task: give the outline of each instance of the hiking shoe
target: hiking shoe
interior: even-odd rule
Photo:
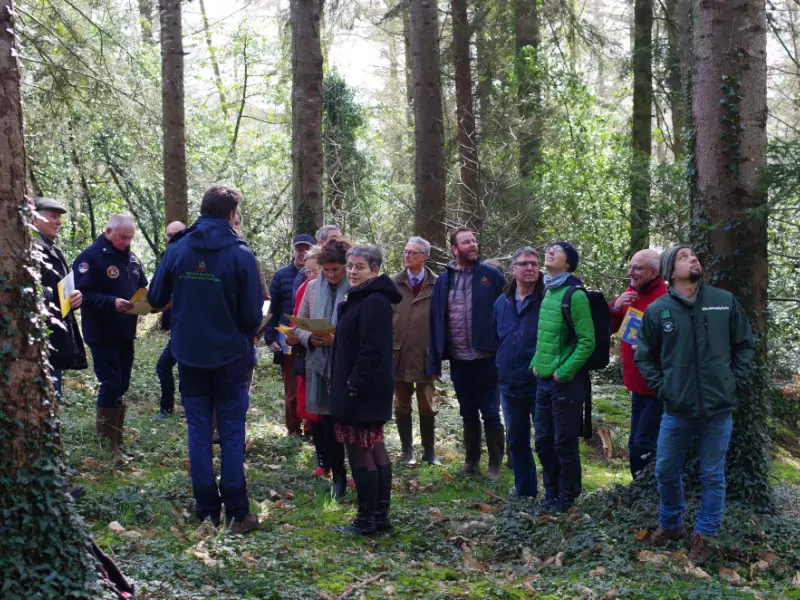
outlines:
[[[670,541],[676,541],[687,537],[686,527],[682,526],[676,529],[662,529],[660,526],[645,539],[645,543],[650,546],[662,546]]]
[[[330,477],[331,474],[330,469],[327,469],[323,467],[319,467],[313,471],[311,475],[313,476],[311,477]]]
[[[252,513],[248,513],[244,519],[240,521],[235,520],[230,523],[228,532],[231,534],[243,534],[253,530],[258,529],[259,525],[258,516]]]
[[[705,564],[713,554],[713,549],[709,546],[707,541],[702,534],[695,532],[692,536],[690,542],[690,550],[688,558],[692,563],[699,566]]]
[[[157,415],[156,415],[155,419],[160,420],[167,420],[171,418],[173,413],[162,410],[161,409]]]

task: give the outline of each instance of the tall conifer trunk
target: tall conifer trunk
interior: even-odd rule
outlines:
[[[634,7],[633,87],[632,148],[630,183],[631,195],[631,228],[630,253],[649,247],[650,237],[650,192],[651,178],[650,171],[652,132],[652,45],[653,5],[652,0],[635,0]]]

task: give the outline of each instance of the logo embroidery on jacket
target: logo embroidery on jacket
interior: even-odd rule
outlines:
[[[200,261],[197,268],[197,272],[204,273],[208,270],[204,261]]]
[[[118,278],[120,274],[119,270],[116,266],[112,265],[107,268],[106,272],[108,277],[112,279],[114,279]]]
[[[731,307],[727,306],[711,306],[707,307],[702,307],[703,312],[704,311],[729,311]]]
[[[489,283],[489,281],[487,277],[485,276],[483,276],[481,280],[481,284],[484,285],[488,285]]]
[[[87,262],[83,262],[78,265],[78,270],[80,274],[86,274],[89,270],[89,266]]]
[[[667,321],[663,323],[663,330],[668,333],[673,331],[674,330],[674,326],[673,322],[669,321]]]

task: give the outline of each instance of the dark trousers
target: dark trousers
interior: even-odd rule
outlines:
[[[655,459],[663,409],[663,403],[654,396],[643,395],[632,391],[631,404],[631,424],[628,445],[630,460],[630,470],[633,478],[648,464]]]
[[[129,388],[134,357],[134,339],[115,342],[94,343],[89,345],[93,360],[94,370],[100,385],[96,406],[106,408],[116,408],[120,406],[122,397]]]
[[[208,369],[197,368],[179,363],[179,385],[187,422],[191,480],[195,499],[195,512],[200,521],[208,517],[218,520],[223,502],[227,518],[240,520],[248,514],[249,508],[244,471],[244,454],[246,414],[249,404],[248,378],[251,367],[251,357],[247,356],[230,365]],[[214,475],[212,457],[212,416],[216,410],[221,449],[221,471],[219,489]]]
[[[62,388],[63,370],[59,368],[53,368],[51,371],[51,376],[55,391],[57,400],[60,400],[62,396]]]
[[[581,492],[581,467],[579,449],[579,439],[582,421],[582,408],[587,392],[587,373],[581,372],[570,383],[557,383],[553,378],[545,379],[537,377],[537,393],[535,417],[535,448],[542,467],[546,500],[558,503],[564,509],[571,505]]]
[[[482,417],[485,429],[491,429],[503,427],[500,416],[497,369],[494,356],[486,358],[473,360],[450,360],[451,377],[459,404],[460,411],[465,427],[479,426]]]
[[[505,394],[501,394],[501,402],[506,428],[507,442],[509,446],[513,468],[516,494],[520,496],[526,496],[535,497],[538,492],[538,487],[536,475],[536,468],[531,445],[531,426],[535,417],[536,403],[536,394],[534,390],[531,394],[523,396],[509,396]]]
[[[161,390],[160,409],[166,413],[172,413],[174,409],[174,401],[175,387],[173,369],[177,362],[172,353],[171,348],[171,338],[161,353],[156,365],[156,371],[159,381]]]
[[[289,433],[298,435],[302,434],[302,419],[298,416],[297,409],[297,376],[294,371],[295,359],[295,355],[287,355],[282,355],[281,372],[284,388],[285,410],[285,425]]]

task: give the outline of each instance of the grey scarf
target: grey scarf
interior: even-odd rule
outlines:
[[[546,289],[548,290],[555,289],[560,287],[564,284],[566,280],[572,273],[568,271],[555,276],[551,276],[545,273],[543,281]]]
[[[310,346],[306,361],[306,366],[308,390],[307,395],[307,410],[314,414],[329,414],[329,385],[332,367],[333,347],[318,347]],[[346,276],[334,289],[324,277],[320,277],[317,281],[311,309],[311,318],[327,318],[335,328],[338,321],[338,305],[342,302],[350,287]]]

